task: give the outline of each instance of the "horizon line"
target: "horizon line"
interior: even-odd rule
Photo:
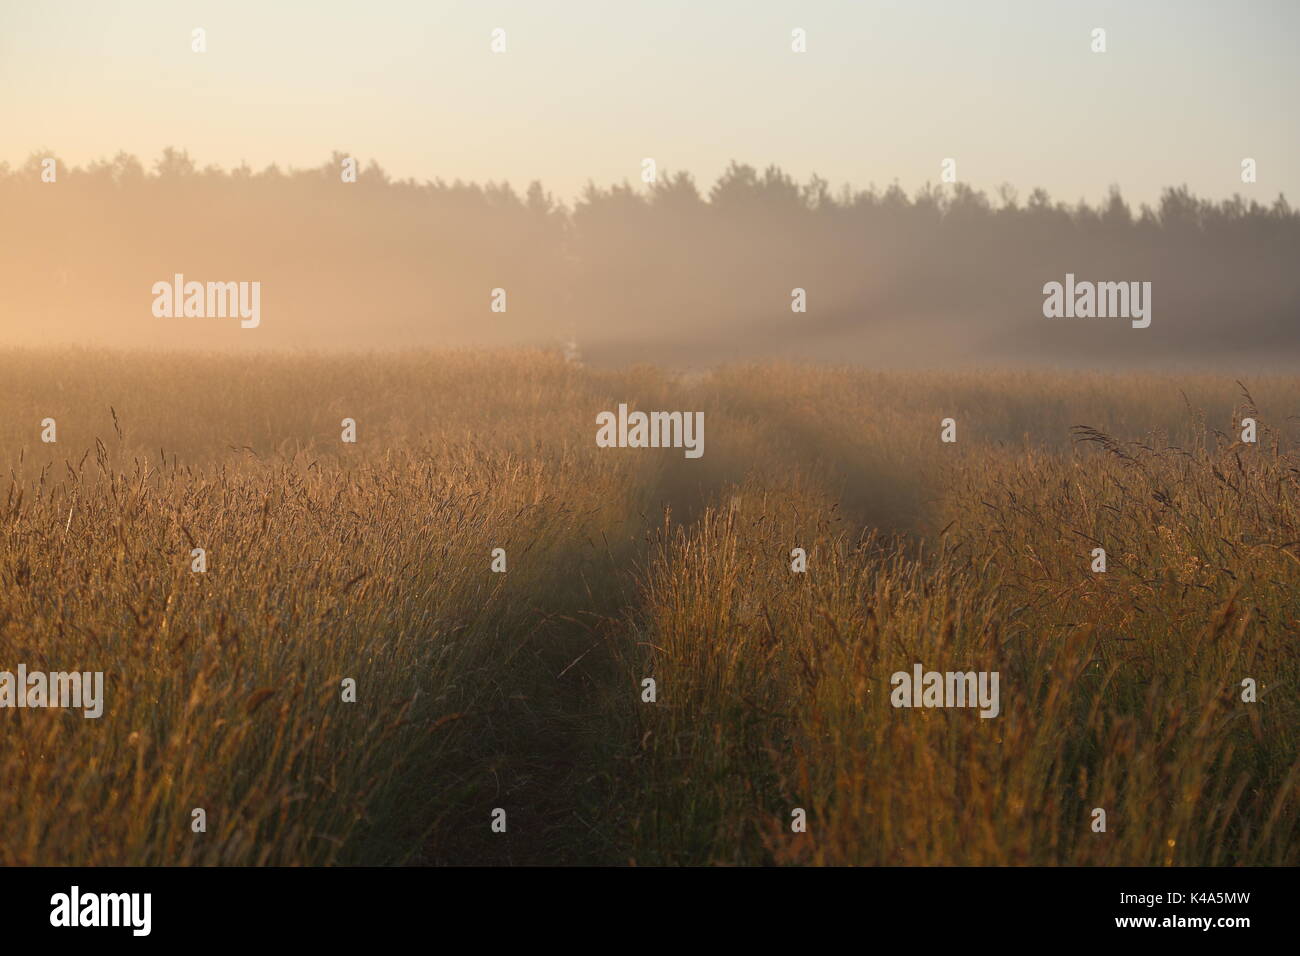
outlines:
[[[227,177],[244,170],[256,177],[274,173],[291,176],[324,172],[343,158],[357,159],[357,179],[377,173],[383,177],[383,184],[508,191],[522,198],[536,185],[552,203],[567,210],[582,202],[591,191],[610,192],[624,189],[646,196],[684,178],[695,188],[704,204],[711,204],[706,180],[690,170],[665,167],[655,183],[636,183],[628,178],[600,183],[589,177],[577,196],[559,197],[538,178],[523,180],[491,179],[397,176],[385,169],[374,156],[364,160],[355,154],[333,149],[330,158],[316,165],[301,166],[273,161],[258,168],[241,159],[238,165],[200,164],[185,147],[165,146],[151,162],[128,149],[79,163],[65,162],[54,149],[31,150],[23,160],[14,163],[0,158],[0,175],[12,176],[53,157],[66,172],[87,174],[99,167],[114,167],[121,159],[132,161],[142,169],[143,178],[155,180],[166,178],[159,167],[172,156],[190,166],[194,175],[215,175]],[[910,200],[964,191],[990,200],[990,209],[1019,208],[1022,191],[1027,198],[1041,192],[1052,209],[1102,208],[1116,196],[1130,209],[1151,210],[1168,195],[1182,193],[1193,199],[1219,205],[1241,200],[1267,210],[1281,205],[1291,209],[1283,189],[1270,199],[1251,198],[1239,191],[1214,197],[1193,193],[1187,182],[1163,186],[1153,200],[1128,201],[1119,183],[1113,183],[1095,204],[1083,195],[1073,202],[1053,197],[1044,186],[1022,187],[1005,180],[992,186],[979,186],[967,181],[937,182],[927,179],[909,193],[896,175],[883,187],[873,179],[864,187],[846,180],[836,185],[815,171],[801,181],[775,161],[762,165],[732,158],[712,182],[716,186],[734,170],[751,170],[761,179],[772,176],[794,185],[802,192],[820,184],[834,201],[900,193]],[[1007,201],[1007,193],[1013,193],[1016,207]]]

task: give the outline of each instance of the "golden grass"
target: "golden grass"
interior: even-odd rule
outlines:
[[[582,370],[544,353],[466,353],[324,358],[16,352],[0,355],[0,453],[9,472],[0,528],[0,669],[104,670],[107,704],[99,721],[61,710],[0,710],[0,864],[159,864],[663,862],[877,864],[1296,864],[1298,462],[1288,416],[1300,399],[1296,380],[1235,383],[1202,376],[1118,377],[1040,373],[887,373],[780,365],[728,368],[691,382],[655,369]],[[594,414],[617,405],[705,411],[705,458],[687,462],[678,451],[596,449]],[[891,708],[888,675],[918,661],[931,670],[999,670],[1003,714]],[[1242,413],[1264,423],[1259,445],[1233,442]],[[957,418],[958,444],[939,443],[939,420]],[[358,420],[358,444],[338,441],[342,417]],[[791,548],[808,549],[808,574],[790,573]],[[39,422],[56,417],[60,442],[41,444]],[[809,833],[789,832],[793,807],[808,810]],[[208,572],[190,572],[190,548],[207,548]],[[508,834],[490,833],[489,812],[508,810]],[[491,574],[489,552],[506,548],[509,572]],[[1259,682],[1259,703],[1241,702],[1241,678]],[[640,702],[643,677],[657,678],[658,703]],[[1109,571],[1088,570],[1095,546],[1107,548]],[[1090,831],[1091,808],[1107,809],[1107,833]],[[342,678],[357,680],[358,703],[341,702]],[[207,810],[207,833],[190,831],[192,808]]]

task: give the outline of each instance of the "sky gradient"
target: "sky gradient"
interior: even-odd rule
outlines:
[[[601,184],[638,179],[642,157],[655,157],[660,171],[689,170],[706,188],[733,158],[760,166],[776,163],[802,181],[816,172],[837,187],[938,182],[943,158],[956,158],[958,179],[991,192],[1009,182],[1024,196],[1037,185],[1066,201],[1099,199],[1113,182],[1133,201],[1152,201],[1162,187],[1184,183],[1207,198],[1300,196],[1300,129],[1294,109],[1300,66],[1292,48],[1300,23],[1300,5],[1292,2],[1057,2],[850,2],[846,0],[427,2],[268,4],[265,0],[85,2],[6,0],[0,7],[0,160],[16,164],[45,149],[76,165],[125,150],[152,162],[166,145],[187,149],[200,164],[315,167],[337,150],[380,162],[396,178],[540,181],[560,199],[571,200],[589,179]],[[1240,183],[1242,157],[1258,160],[1258,184]],[[808,53],[791,53],[791,29],[807,30]],[[1090,52],[1092,28],[1106,28],[1108,52]],[[507,30],[507,53],[489,52],[491,30]],[[207,29],[207,53],[190,50],[192,28]]]

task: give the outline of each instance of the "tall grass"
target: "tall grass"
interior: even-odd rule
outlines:
[[[0,520],[0,670],[104,670],[107,702],[101,720],[59,710],[0,710],[0,864],[282,864],[490,862],[1288,864],[1296,863],[1297,465],[1287,415],[1300,397],[1294,380],[1250,382],[1255,397],[1220,379],[877,372],[778,365],[730,368],[690,380],[651,368],[582,370],[541,352],[261,358],[36,352],[0,354],[0,457],[8,472]],[[643,408],[704,410],[706,453],[698,462],[671,450],[596,450],[594,414],[623,400]],[[919,662],[931,670],[999,670],[1002,715],[890,707],[888,677]],[[1259,445],[1233,442],[1243,413],[1264,423]],[[958,419],[958,444],[938,442],[940,418]],[[341,418],[357,419],[358,444],[339,441]],[[44,417],[58,420],[58,444],[39,442]],[[790,572],[792,548],[808,550],[808,573]],[[493,808],[507,809],[507,834],[489,830]],[[808,811],[809,832],[791,833],[793,808]],[[1108,571],[1090,571],[1092,548],[1107,549]],[[1241,701],[1243,678],[1259,682],[1258,703]],[[207,549],[207,573],[190,571],[194,547]],[[1092,808],[1107,810],[1107,832],[1090,830]],[[496,547],[506,549],[508,573],[489,571]],[[653,676],[658,701],[642,703],[642,679]],[[342,701],[343,679],[356,680],[357,703]],[[193,809],[206,810],[207,832],[191,829]]]

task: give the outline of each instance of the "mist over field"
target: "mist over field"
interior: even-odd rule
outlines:
[[[817,177],[799,184],[778,168],[733,163],[715,183],[700,185],[685,171],[665,171],[652,184],[591,186],[571,205],[556,201],[543,185],[394,180],[376,163],[359,164],[355,183],[342,182],[344,153],[313,169],[217,170],[171,148],[151,163],[129,155],[61,171],[57,184],[43,182],[40,155],[14,170],[0,166],[0,203],[6,222],[0,266],[0,341],[12,344],[67,344],[246,350],[578,345],[588,362],[706,366],[738,359],[789,357],[883,366],[1046,364],[1070,366],[1290,368],[1300,354],[1300,219],[1284,197],[1201,200],[1183,188],[1168,188],[1154,206],[1131,207],[1116,188],[1103,203],[1066,205],[1035,189],[1022,196],[1008,185],[994,199],[962,183],[926,187],[909,197],[900,187],[838,188]],[[259,281],[262,321],[249,330],[226,318],[156,318],[152,286],[180,274],[186,282]],[[1080,282],[1150,282],[1151,325],[1137,329],[1121,318],[1044,318],[1044,285],[1069,276]],[[804,311],[791,310],[795,289],[804,290]],[[490,309],[496,289],[505,290],[504,309]]]

